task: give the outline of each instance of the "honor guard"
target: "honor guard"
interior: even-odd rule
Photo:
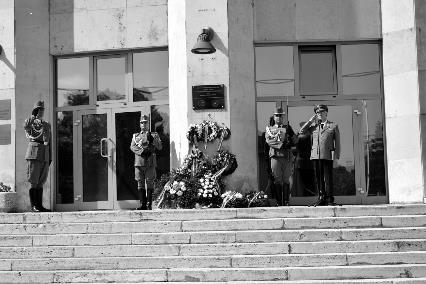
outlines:
[[[292,175],[293,165],[293,156],[291,152],[291,148],[295,143],[297,138],[293,130],[289,124],[284,125],[283,120],[285,113],[281,107],[276,110],[273,117],[274,119],[274,126],[266,126],[265,139],[270,148],[269,150],[270,164],[271,169],[274,180],[275,196],[279,206],[285,205],[289,205],[290,187],[290,176]]]
[[[310,158],[313,163],[315,181],[318,194],[318,199],[314,206],[321,205],[334,205],[333,176],[333,160],[338,160],[340,156],[340,135],[338,126],[336,123],[332,122],[327,119],[328,111],[328,107],[322,103],[314,107],[315,115],[310,118],[302,127],[300,130],[301,134],[307,133],[311,134],[311,142],[312,142]]]
[[[43,119],[44,111],[45,110],[43,101],[38,101],[34,106],[30,117],[25,120],[24,125],[26,136],[29,141],[25,157],[27,161],[27,179],[31,186],[29,190],[29,194],[31,206],[31,210],[34,212],[51,212],[42,206],[43,186],[47,179],[50,164],[52,160],[51,155],[51,125]]]
[[[138,133],[134,133],[132,139],[130,148],[135,155],[135,159],[134,163],[135,169],[135,180],[137,181],[140,203],[138,210],[152,210],[152,197],[154,186],[154,180],[156,177],[156,150],[162,150],[162,143],[158,133],[149,131],[149,117],[146,115],[141,115],[140,124],[141,131]]]

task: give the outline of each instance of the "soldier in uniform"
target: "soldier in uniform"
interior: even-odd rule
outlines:
[[[25,157],[27,161],[27,179],[31,186],[29,190],[29,194],[31,206],[31,210],[34,212],[51,212],[42,206],[43,186],[47,179],[50,164],[52,160],[51,155],[51,127],[49,123],[43,120],[44,110],[44,101],[38,101],[34,106],[31,117],[27,118],[24,123],[24,128],[29,141]]]
[[[327,120],[328,108],[325,104],[320,104],[314,107],[315,115],[310,118],[300,129],[300,133],[304,134],[308,133],[311,134],[311,139],[312,143],[311,150],[311,156],[310,158],[313,162],[314,174],[316,186],[318,193],[318,199],[314,206],[321,205],[334,205],[333,180],[333,160],[338,160],[340,156],[340,135],[338,125],[335,123]]]
[[[156,176],[156,150],[162,150],[162,143],[159,135],[155,132],[149,132],[149,117],[146,115],[141,115],[140,122],[141,131],[138,133],[134,133],[132,139],[130,148],[135,155],[135,159],[134,163],[135,169],[135,179],[137,182],[140,201],[141,206],[137,210],[152,210],[152,197],[154,186],[154,180]]]
[[[293,165],[293,156],[291,152],[291,148],[295,143],[297,138],[293,130],[289,124],[284,125],[283,120],[284,112],[282,108],[278,108],[274,114],[274,125],[266,127],[265,137],[266,143],[270,146],[269,155],[271,163],[271,169],[275,185],[275,197],[277,200],[279,206],[285,205],[289,205],[290,187],[290,176],[292,175]]]

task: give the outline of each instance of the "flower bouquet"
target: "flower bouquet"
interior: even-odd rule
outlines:
[[[216,176],[212,175],[212,173],[206,173],[198,180],[199,186],[197,195],[199,199],[200,204],[205,207],[217,207],[222,201],[220,194],[221,189],[221,185],[218,180]]]
[[[245,208],[248,206],[248,202],[246,198],[240,193],[235,191],[228,191],[221,195],[223,200],[222,203],[221,208]]]
[[[248,207],[268,207],[269,205],[268,196],[262,191],[258,192],[251,192],[246,195],[246,197],[248,201]]]

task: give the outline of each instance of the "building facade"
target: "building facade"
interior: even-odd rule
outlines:
[[[47,107],[45,118],[52,123],[54,140],[53,151],[54,155],[44,201],[59,211],[94,209],[115,209],[136,207],[137,197],[133,176],[133,158],[129,150],[131,134],[138,131],[138,121],[141,113],[150,115],[152,131],[158,131],[166,146],[159,155],[158,175],[180,165],[190,148],[186,135],[188,125],[210,119],[230,127],[233,135],[223,144],[237,157],[239,168],[226,181],[228,189],[242,191],[265,189],[267,163],[263,138],[265,126],[276,107],[282,106],[288,114],[286,120],[296,131],[313,113],[313,106],[322,102],[329,106],[329,118],[340,125],[342,154],[334,170],[337,202],[345,204],[425,203],[425,187],[423,139],[425,102],[425,51],[422,28],[426,26],[426,4],[417,0],[216,0],[212,1],[194,0],[110,0],[94,1],[72,0],[1,0],[0,11],[0,44],[3,50],[0,56],[0,180],[13,186],[19,194],[19,209],[25,211],[28,207],[28,185],[25,179],[26,167],[24,157],[27,143],[22,125],[30,113],[35,101],[44,100]],[[220,85],[224,91],[224,108],[196,109],[192,87],[200,85]],[[210,54],[195,54],[191,51],[202,29],[207,27],[213,31],[212,44],[217,51]],[[314,197],[315,192],[294,186],[291,203],[297,205],[308,204]],[[218,145],[208,145],[207,152],[214,152]]]

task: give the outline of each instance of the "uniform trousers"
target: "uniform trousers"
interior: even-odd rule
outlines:
[[[43,187],[43,185],[46,181],[48,176],[49,170],[49,162],[36,160],[27,160],[27,179],[30,184],[31,182],[31,186],[35,188],[42,187]]]
[[[334,193],[333,188],[333,160],[317,159],[313,160],[312,159],[314,170],[315,182],[316,186],[319,196],[324,198],[333,197]]]

